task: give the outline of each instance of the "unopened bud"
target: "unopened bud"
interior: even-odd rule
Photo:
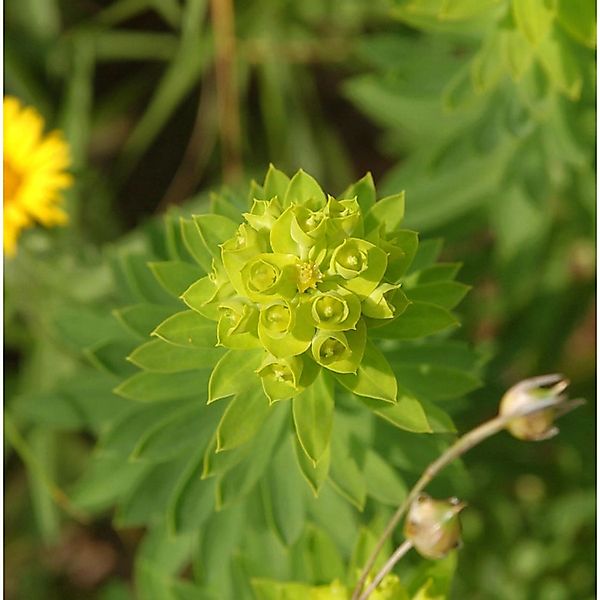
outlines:
[[[569,383],[562,375],[552,374],[532,378],[524,380],[510,388],[501,399],[499,412],[501,416],[508,416],[515,413],[516,417],[507,423],[506,428],[514,437],[524,440],[535,441],[551,438],[558,433],[558,428],[554,424],[556,417],[564,412],[566,407],[571,408],[574,403],[566,403],[566,395],[561,394],[567,387]],[[542,402],[549,407],[539,410],[535,410]]]
[[[410,506],[405,522],[404,533],[407,539],[411,541],[416,550],[423,556],[430,559],[441,559],[453,549],[461,546],[461,528],[458,514],[467,505],[454,497],[443,500],[437,500],[423,493]]]

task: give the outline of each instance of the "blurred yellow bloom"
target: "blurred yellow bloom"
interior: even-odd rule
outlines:
[[[22,229],[33,226],[35,221],[47,227],[65,224],[69,219],[60,206],[62,200],[61,192],[72,184],[72,176],[66,172],[70,164],[69,148],[61,133],[56,130],[44,136],[44,120],[34,108],[24,106],[14,97],[5,97],[3,103],[4,129],[3,198],[4,240],[4,252],[8,255],[14,255],[18,237]]]

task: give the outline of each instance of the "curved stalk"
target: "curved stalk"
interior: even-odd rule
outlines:
[[[395,565],[413,546],[412,542],[409,540],[405,540],[395,551],[382,568],[377,574],[374,579],[361,596],[359,600],[367,600],[372,592],[376,589],[379,584],[392,569]]]

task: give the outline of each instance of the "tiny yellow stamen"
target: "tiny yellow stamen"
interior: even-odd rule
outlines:
[[[297,287],[300,293],[304,293],[307,289],[311,288],[316,289],[317,282],[322,282],[323,276],[317,265],[310,261],[309,261],[298,264]]]

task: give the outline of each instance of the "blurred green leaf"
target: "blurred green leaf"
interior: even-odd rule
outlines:
[[[309,458],[316,464],[328,447],[332,427],[334,408],[334,398],[333,383],[330,377],[322,371],[313,384],[292,399],[294,423],[299,442]]]

